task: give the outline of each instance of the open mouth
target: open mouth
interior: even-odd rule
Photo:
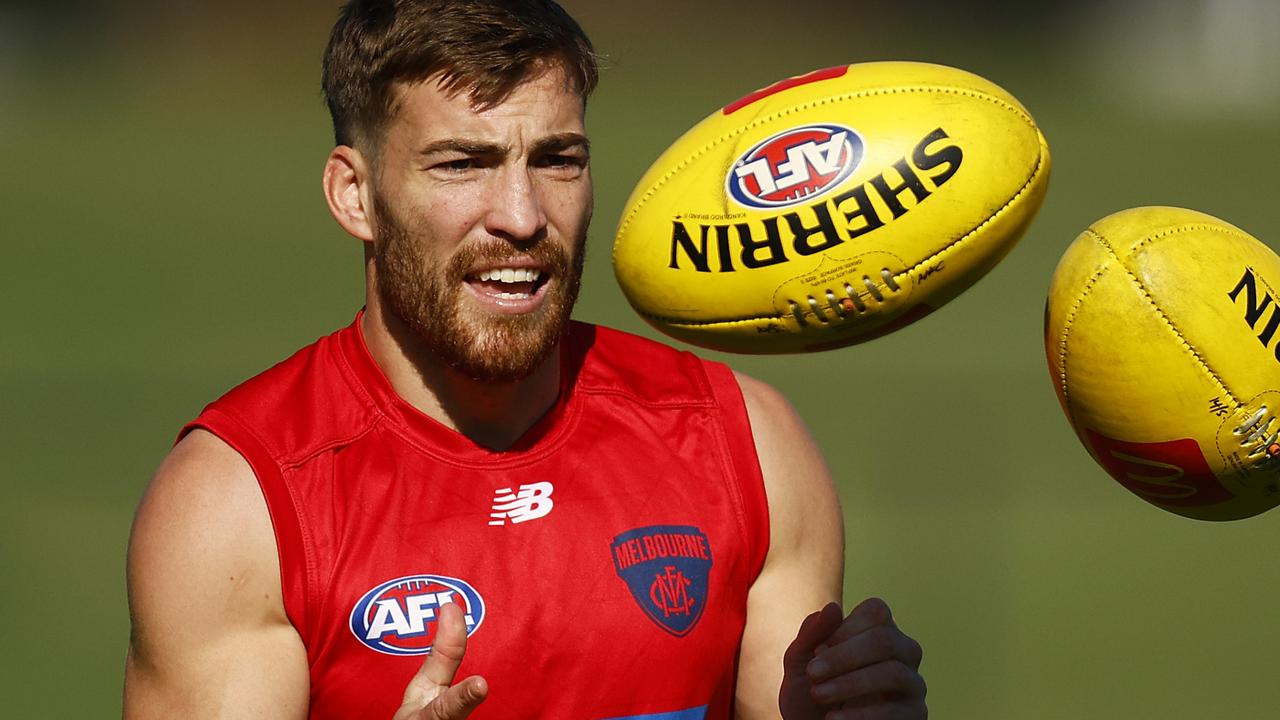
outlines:
[[[549,276],[538,268],[523,268],[501,267],[488,269],[467,276],[467,282],[478,294],[497,301],[526,301],[536,297],[549,280]]]

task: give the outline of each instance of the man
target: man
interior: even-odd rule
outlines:
[[[872,599],[841,616],[842,531],[838,503],[822,460],[795,413],[775,391],[724,367],[640,338],[571,322],[592,205],[591,167],[583,117],[597,73],[591,45],[575,22],[550,0],[402,0],[349,3],[334,30],[325,59],[325,87],[338,138],[324,171],[324,188],[333,217],[365,246],[366,305],[353,324],[228,393],[193,421],[158,471],[140,505],[130,546],[129,579],[133,631],[126,671],[125,714],[129,717],[498,718],[924,718],[919,646],[895,627],[886,605]]]

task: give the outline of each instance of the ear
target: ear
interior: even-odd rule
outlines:
[[[349,146],[341,145],[334,148],[326,162],[323,175],[323,189],[330,212],[342,228],[354,237],[368,243],[373,241],[373,219],[369,201],[372,179],[369,165],[359,151]]]

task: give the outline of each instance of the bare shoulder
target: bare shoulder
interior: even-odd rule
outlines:
[[[735,371],[745,402],[764,478],[771,509],[771,519],[775,525],[781,520],[785,521],[792,511],[812,508],[814,503],[831,507],[828,520],[839,516],[838,500],[824,459],[803,420],[785,396],[767,383]]]
[[[742,391],[754,427],[757,423],[757,415],[760,422],[780,419],[790,419],[799,420],[789,401],[776,389],[767,383],[735,370],[734,375]]]
[[[153,477],[141,501],[134,521],[129,550],[130,583],[136,580],[144,589],[152,583],[166,582],[174,571],[198,581],[211,565],[232,564],[252,568],[275,562],[275,549],[268,514],[251,467],[236,451],[207,431],[195,430],[173,448]]]
[[[225,711],[255,708],[276,716],[291,716],[287,708],[300,700],[305,711],[306,663],[300,640],[284,613],[278,560],[269,514],[252,469],[238,453],[212,434],[197,429],[175,446],[154,476],[138,508],[130,540],[127,572],[132,630],[126,673],[125,715],[132,717],[203,715],[217,707]],[[272,689],[260,678],[271,667],[285,680]]]

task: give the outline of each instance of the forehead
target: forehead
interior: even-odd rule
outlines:
[[[584,134],[584,99],[573,89],[561,69],[549,69],[523,82],[498,104],[478,110],[466,90],[447,91],[441,86],[441,76],[433,76],[425,81],[397,88],[397,111],[387,129],[387,149],[393,151],[400,148],[408,149],[442,139],[461,138],[499,142],[506,144],[530,142],[544,136],[574,132]]]

